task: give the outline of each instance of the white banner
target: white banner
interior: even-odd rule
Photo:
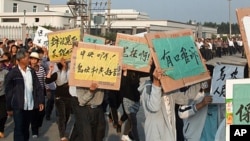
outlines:
[[[35,36],[33,42],[35,44],[41,47],[45,47],[48,48],[48,38],[47,34],[51,32],[53,32],[45,28],[39,26],[35,34]]]

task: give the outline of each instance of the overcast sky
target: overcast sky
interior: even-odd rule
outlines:
[[[140,12],[144,12],[149,15],[151,19],[164,20],[172,20],[182,22],[187,22],[191,20],[198,22],[217,22],[215,23],[228,22],[229,20],[229,4],[228,0],[111,0],[111,9],[134,9]],[[237,19],[235,10],[238,8],[242,8],[249,7],[250,9],[250,0],[231,0],[231,19],[232,23],[236,23]],[[51,4],[66,4],[68,0],[51,0]],[[108,0],[92,0],[92,2],[105,2]]]

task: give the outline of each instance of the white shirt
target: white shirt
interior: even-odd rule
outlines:
[[[238,47],[239,46],[243,46],[243,42],[239,40],[237,42]]]
[[[234,45],[233,41],[229,40],[228,41],[229,46],[234,46]]]
[[[196,42],[196,46],[197,46],[199,50],[203,44],[203,42]]]
[[[20,70],[24,80],[24,88],[25,86],[24,91],[24,110],[33,110],[34,106],[33,93],[32,95],[33,87],[33,81],[31,71],[29,67],[26,68],[26,71],[24,71],[19,67],[21,66],[18,66],[19,70]]]

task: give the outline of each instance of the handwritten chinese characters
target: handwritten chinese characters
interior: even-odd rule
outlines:
[[[124,48],[123,61],[124,64],[131,65],[135,66],[135,68],[139,68],[147,66],[150,58],[150,51],[147,45],[148,44],[142,44],[134,42],[123,40],[119,40],[121,41],[117,44],[120,46]]]
[[[220,65],[216,65],[213,72],[214,72],[213,74],[212,81],[211,94],[213,97],[213,103],[225,103],[226,89],[226,80],[229,79],[236,79],[243,78],[244,76],[244,66],[232,65],[228,65],[222,64]]]
[[[81,86],[88,87],[91,82],[95,82],[98,84],[98,88],[111,89],[118,90],[120,86],[121,71],[122,55],[123,50],[119,47],[112,47],[104,45],[91,44],[87,43],[81,43],[77,46],[79,47],[74,48],[73,53],[72,60],[71,58],[72,63],[70,75],[71,75],[70,80],[71,85]]]
[[[250,89],[249,84],[245,83],[246,84],[233,84],[233,118],[234,124],[250,124],[250,100],[249,102],[250,97],[249,93]]]
[[[49,33],[53,32],[45,28],[39,26],[35,34],[35,36],[33,42],[35,44],[41,47],[46,47],[47,49],[48,45],[48,33]]]
[[[49,56],[52,62],[53,61],[59,61],[62,57],[67,60],[70,60],[72,52],[72,48],[73,42],[81,40],[80,39],[80,29],[72,29],[74,30],[69,30],[57,32],[50,33],[49,36]]]
[[[123,53],[123,64],[125,64],[127,65],[129,70],[132,70],[145,72],[149,72],[150,68],[150,64],[151,56],[149,47],[145,37],[138,37],[136,36],[123,34],[119,33],[118,35],[117,33],[116,44],[118,46],[123,47],[124,52]]]
[[[165,74],[172,78],[176,80],[186,77],[198,75],[204,72],[205,72],[205,70],[200,58],[197,48],[196,48],[192,38],[190,37],[192,36],[181,36],[183,37],[169,38],[157,38],[152,41],[154,47],[161,67],[164,71],[165,69]]]
[[[85,76],[84,78],[88,80],[90,79],[97,80],[95,81],[102,79],[100,78],[104,78],[110,82],[115,82],[116,80],[117,75],[120,75],[120,69],[122,68],[118,68],[117,64],[119,57],[116,53],[112,52],[109,52],[101,50],[86,49],[80,48],[82,49],[77,50],[77,58],[80,58],[76,60],[76,68],[77,66],[76,72],[75,79],[83,78],[83,76]]]

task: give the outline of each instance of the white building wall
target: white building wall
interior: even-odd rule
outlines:
[[[5,26],[9,25],[10,26],[21,26],[22,23],[24,23],[24,18],[25,20],[25,24],[26,22],[27,26],[47,26],[49,25],[53,27],[64,27],[64,25],[69,24],[70,27],[73,27],[72,17],[70,15],[66,15],[62,13],[54,12],[40,12],[38,13],[27,13],[25,17],[20,13],[13,15],[13,13],[10,13],[0,14],[0,25]],[[19,22],[3,22],[3,19],[7,19],[10,18],[15,19],[19,19]],[[34,20],[38,17],[39,21]]]
[[[19,12],[23,12],[25,10],[28,12],[33,12],[33,6],[37,6],[37,12],[44,12],[45,6],[46,6],[50,4],[46,2],[50,0],[39,0],[41,1],[35,0],[25,0],[27,1],[19,0],[4,0],[3,5],[4,5],[3,12],[13,12],[13,4],[16,3],[17,3],[18,6],[17,11]]]
[[[0,0],[0,13],[4,12],[4,0]]]
[[[71,12],[68,6],[66,5],[52,5],[49,7],[49,11],[55,11],[59,12],[66,13],[66,11],[69,11],[70,15],[71,13]]]

